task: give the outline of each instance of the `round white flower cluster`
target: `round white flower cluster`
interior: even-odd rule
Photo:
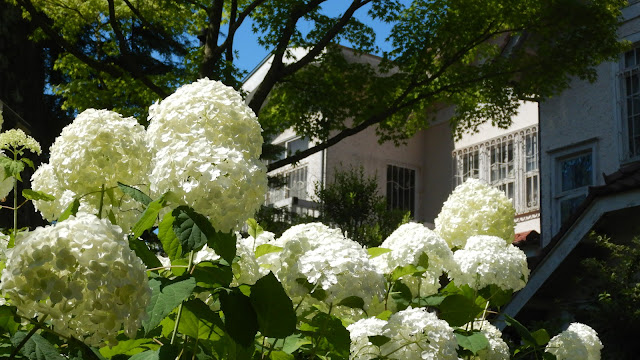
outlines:
[[[186,204],[210,219],[217,230],[226,232],[238,227],[241,222],[252,216],[263,201],[267,186],[266,167],[259,159],[262,143],[261,128],[256,117],[236,91],[217,81],[202,79],[194,83],[180,87],[176,92],[149,109],[149,126],[147,130],[147,139],[153,153],[152,168],[150,180],[152,194],[159,195],[171,190]]]
[[[454,267],[453,254],[445,241],[434,232],[423,225],[418,223],[408,223],[402,225],[397,229],[382,243],[380,247],[393,250],[392,251],[376,257],[371,260],[380,272],[384,274],[390,274],[397,266],[405,266],[410,264],[417,265],[420,257],[424,252],[428,257],[428,265],[427,272],[423,273],[423,281],[421,281],[420,296],[427,296],[436,293],[440,286],[438,279],[442,273]],[[405,279],[405,283],[410,284],[416,282],[409,279]]]
[[[0,149],[4,149],[18,151],[28,150],[34,153],[39,154],[41,153],[41,147],[39,143],[32,137],[25,134],[23,130],[19,129],[11,129],[4,132],[0,133]]]
[[[33,190],[43,192],[54,196],[55,200],[51,201],[37,200],[33,202],[35,209],[41,213],[42,217],[49,221],[57,220],[61,214],[74,199],[75,193],[69,190],[64,189],[59,183],[52,166],[48,163],[44,163],[38,167],[31,177],[31,186]]]
[[[116,112],[105,110],[88,109],[79,114],[72,123],[64,128],[50,149],[50,163],[53,167],[59,182],[64,188],[81,195],[99,190],[103,184],[107,188],[116,187],[118,181],[130,185],[142,184],[146,183],[150,160],[150,156],[145,139],[145,129],[132,117],[125,118]]]
[[[456,350],[458,346],[454,331],[446,321],[438,319],[436,315],[423,308],[414,308],[410,307],[391,316],[388,321],[367,319],[360,320],[346,328],[350,331],[351,342],[350,353],[350,359],[371,359],[382,357],[390,359],[429,360],[457,360],[458,358]],[[372,344],[368,337],[377,335],[384,336],[391,339],[378,348]]]
[[[475,355],[470,358],[474,360],[505,360],[510,358],[509,347],[502,338],[502,332],[486,320],[479,320],[473,322],[473,328],[482,332],[489,342],[489,347],[480,351]],[[464,328],[470,328],[468,323]]]
[[[449,273],[450,278],[459,286],[466,284],[475,289],[481,289],[489,285],[498,285],[501,289],[516,291],[522,289],[526,284],[530,272],[527,265],[527,261],[525,253],[514,245],[505,243],[503,239],[495,236],[480,235],[469,238],[464,248],[454,252],[453,258],[457,266],[451,269]]]
[[[357,243],[344,237],[340,230],[330,228],[320,223],[312,223],[294,226],[284,232],[282,236],[274,241],[273,245],[283,247],[282,251],[258,257],[258,263],[266,265],[282,283],[289,296],[293,298],[294,302],[309,293],[309,289],[304,286],[305,281],[318,289],[325,290],[327,297],[323,302],[336,304],[347,297],[357,296],[363,299],[365,310],[371,305],[373,298],[382,299],[385,289],[384,277],[380,274],[369,260],[368,253]]]
[[[444,204],[442,209],[435,221],[435,231],[446,240],[451,248],[462,248],[471,235],[490,235],[499,237],[508,243],[512,242],[515,236],[514,229],[515,210],[511,202],[502,191],[492,187],[480,180],[469,178],[455,189]]]
[[[145,310],[151,295],[144,264],[129,247],[120,228],[94,216],[86,214],[70,218],[56,225],[38,228],[17,241],[15,247],[7,251],[6,267],[2,273],[0,288],[18,310],[19,314],[29,318],[45,315],[59,334],[76,338],[90,345],[97,346],[105,341],[115,345],[118,333],[122,328],[129,337],[134,336],[146,314]]]
[[[587,325],[579,323],[571,323],[568,329],[552,338],[547,345],[545,351],[555,355],[557,360],[599,360],[601,356],[600,352],[603,346],[597,335],[596,331]]]

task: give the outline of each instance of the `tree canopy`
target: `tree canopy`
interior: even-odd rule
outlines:
[[[566,89],[572,77],[594,81],[596,76],[594,65],[614,58],[627,46],[617,38],[616,31],[624,0],[455,0],[355,0],[340,2],[344,8],[337,16],[330,16],[321,10],[328,0],[57,0],[13,0],[38,29],[33,39],[47,38],[63,48],[54,68],[63,74],[62,81],[53,85],[56,92],[64,97],[64,106],[80,110],[90,107],[104,107],[145,120],[147,107],[155,100],[164,97],[180,85],[204,76],[220,80],[239,89],[244,72],[237,67],[234,43],[239,31],[253,30],[260,44],[272,53],[271,65],[265,77],[250,96],[249,105],[259,116],[263,128],[272,133],[290,127],[302,134],[321,140],[319,145],[270,165],[274,169],[299,160],[375,124],[381,140],[401,142],[429,125],[438,110],[451,106],[456,107],[452,125],[458,135],[488,120],[499,126],[508,126],[522,99],[540,101]],[[376,30],[368,25],[370,19],[386,22],[393,26],[389,38],[391,46],[374,64],[346,59],[337,44],[347,40],[357,53],[377,52],[375,45]],[[292,60],[289,51],[294,48],[306,48],[306,56]]]

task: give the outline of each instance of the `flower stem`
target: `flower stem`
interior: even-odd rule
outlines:
[[[102,219],[102,211],[104,203],[105,186],[103,183],[101,189],[100,193],[100,197],[98,213],[97,215],[99,219]]]
[[[180,320],[183,308],[184,302],[183,300],[179,306],[178,311],[175,322],[174,328],[171,339],[170,344],[174,344],[175,339],[177,334]],[[191,267],[193,264],[194,254],[195,256],[195,251],[192,250],[190,253],[189,260],[187,268],[187,272],[190,272]]]
[[[14,205],[13,210],[14,214],[13,223],[13,229],[14,243],[17,233],[17,231],[18,227],[17,228],[18,209],[17,205],[18,199],[18,195],[17,178],[14,177]]]

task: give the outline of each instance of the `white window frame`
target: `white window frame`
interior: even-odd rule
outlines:
[[[268,188],[267,203],[274,204],[280,201],[291,198],[296,197],[303,200],[310,200],[308,189],[309,172],[307,166],[299,166],[277,175],[285,177],[285,185],[278,188]],[[291,176],[302,177],[303,180],[296,179],[296,185],[291,186]]]
[[[452,151],[454,187],[460,184],[470,176],[464,173],[464,157],[473,152],[478,151],[479,157],[479,167],[476,178],[480,179],[498,188],[505,188],[513,182],[513,202],[517,215],[526,214],[540,211],[540,173],[539,166],[540,150],[537,124],[528,127],[463,148]],[[491,159],[491,148],[508,142],[512,142],[513,164],[505,169],[504,177],[492,180],[491,175],[492,168]],[[535,148],[534,161],[536,165],[534,169],[527,170],[527,163],[526,142],[527,137],[535,137]],[[533,188],[537,188],[537,195],[535,201],[527,203],[527,190],[526,185],[527,179],[531,179]]]
[[[284,147],[284,150],[280,156],[276,159],[269,161],[272,162],[282,160],[291,156],[296,154],[290,154],[290,146],[289,146],[292,142],[306,138],[308,143],[307,149],[311,146],[312,142],[311,139],[301,136],[297,136],[292,138],[291,138],[281,142],[274,144],[280,146]]]
[[[595,140],[590,140],[588,142],[567,147],[551,152],[552,176],[551,181],[552,199],[553,229],[552,233],[556,233],[562,225],[562,219],[561,202],[573,199],[580,197],[586,197],[589,187],[596,185],[596,174],[598,174],[597,151],[597,144]],[[577,158],[587,154],[591,155],[591,175],[590,184],[567,190],[562,190],[562,175],[561,166],[564,161]]]
[[[401,169],[412,171],[414,175],[413,190],[411,196],[413,200],[413,209],[410,208],[408,209],[393,207],[391,206],[393,201],[390,196],[391,195],[388,190],[388,186],[391,181],[387,175],[385,178],[385,187],[387,203],[389,209],[399,209],[410,210],[412,218],[416,218],[417,216],[418,203],[417,190],[417,186],[419,182],[418,175],[418,171],[416,168],[403,164],[391,163],[387,163],[387,167],[385,169],[385,174],[388,174],[389,167],[395,167]]]

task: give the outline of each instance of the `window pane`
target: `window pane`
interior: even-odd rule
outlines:
[[[307,138],[300,138],[288,142],[287,145],[287,156],[291,156],[296,154],[298,152],[303,151],[308,149],[309,145],[309,139]]]
[[[398,209],[410,211],[413,215],[415,210],[415,189],[416,177],[415,170],[400,167],[391,165],[388,165],[387,170],[387,204],[390,209]]]
[[[561,161],[560,167],[561,177],[561,191],[566,191],[585,186],[592,185],[592,176],[593,172],[592,165],[592,159],[591,152],[583,155]]]
[[[576,197],[560,201],[560,211],[561,223],[564,223],[575,211],[579,205],[583,202],[587,195],[581,195]]]

